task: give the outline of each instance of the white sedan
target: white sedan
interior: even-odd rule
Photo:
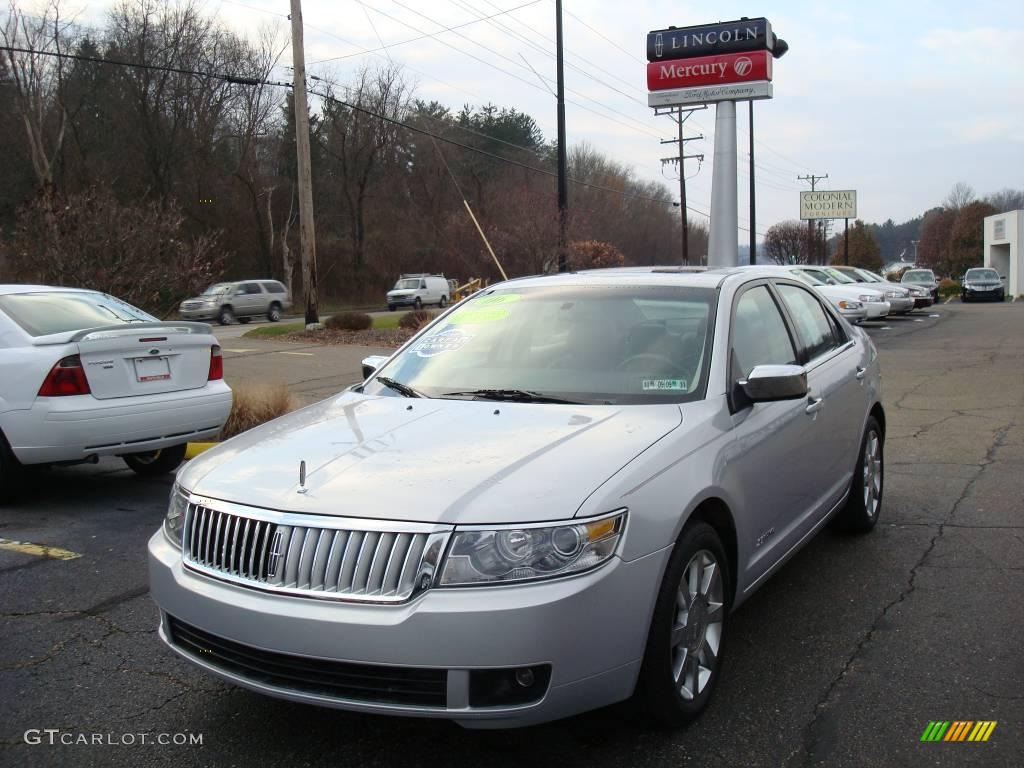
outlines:
[[[23,466],[94,461],[105,455],[121,456],[140,475],[171,472],[182,462],[187,442],[215,437],[225,421],[232,405],[232,392],[223,379],[223,363],[220,349],[206,324],[162,321],[109,295],[89,290],[0,284],[0,498],[14,487]]]

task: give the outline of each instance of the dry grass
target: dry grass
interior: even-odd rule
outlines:
[[[232,387],[234,396],[232,408],[228,418],[220,433],[220,439],[225,440],[289,412],[297,406],[296,400],[284,383],[257,383],[245,382]]]

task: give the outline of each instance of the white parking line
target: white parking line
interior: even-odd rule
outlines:
[[[225,352],[235,353],[238,354],[242,354],[255,351],[255,349],[251,348],[221,348]]]
[[[923,319],[919,319],[915,318],[914,321],[919,323],[923,322]]]
[[[277,352],[284,355],[303,356],[315,356],[315,353],[300,352],[282,351]]]
[[[953,296],[949,296],[951,297],[948,297],[944,303],[944,304],[948,304],[949,303],[956,297]]]

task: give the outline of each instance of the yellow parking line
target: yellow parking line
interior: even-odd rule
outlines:
[[[61,548],[35,544],[28,542],[24,542],[16,541],[0,538],[0,549],[5,549],[31,555],[45,557],[62,560],[69,560],[81,557],[81,555]]]
[[[287,355],[300,356],[315,356],[314,353],[300,352],[280,351],[279,354]]]

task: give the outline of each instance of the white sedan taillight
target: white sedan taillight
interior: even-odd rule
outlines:
[[[71,355],[60,360],[50,371],[39,390],[38,396],[53,397],[91,394],[91,390],[79,357],[78,355]]]
[[[211,353],[208,377],[208,381],[220,380],[223,379],[223,359],[220,345],[213,345],[211,349]]]

